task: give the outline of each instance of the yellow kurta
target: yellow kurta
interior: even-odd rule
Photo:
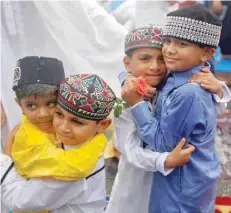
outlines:
[[[56,179],[69,181],[81,179],[86,177],[91,174],[92,171],[95,167],[99,159],[103,154],[106,144],[107,140],[105,134],[98,134],[89,141],[81,145],[78,149],[74,149],[67,151],[57,147],[54,143],[56,140],[55,136],[41,131],[35,126],[31,123],[28,120],[25,116],[23,116],[22,123],[18,131],[15,136],[15,139],[12,150],[12,156],[17,170],[20,175],[26,178],[52,177]]]
[[[91,174],[92,171],[95,167],[99,159],[102,155],[104,151],[106,144],[107,140],[104,134],[99,134],[95,136],[89,141],[81,145],[78,149],[74,149],[67,151],[60,148],[57,148],[55,144],[56,140],[55,136],[41,131],[35,126],[24,116],[23,116],[21,125],[15,136],[15,139],[12,150],[12,156],[17,170],[20,175],[26,178],[52,177],[56,179],[63,180],[71,181],[81,179],[86,177]],[[40,211],[39,213],[47,213],[50,211]]]

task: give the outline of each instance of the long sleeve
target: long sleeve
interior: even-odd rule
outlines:
[[[173,150],[181,138],[184,137],[188,139],[195,126],[199,122],[206,122],[206,119],[202,116],[203,114],[200,100],[197,95],[196,87],[189,85],[177,89],[172,97],[166,100],[167,106],[163,111],[160,121],[157,120],[150,111],[148,107],[147,103],[143,102],[133,107],[131,111],[138,126],[139,126],[141,139],[146,143],[151,146],[154,151],[163,152],[169,152]]]
[[[123,71],[121,72],[120,73],[118,76],[121,86],[123,86],[127,77],[133,74],[130,73],[125,71]]]
[[[68,204],[68,202],[74,198],[76,202],[77,199],[82,200],[82,197],[87,189],[87,185],[86,180],[81,180],[73,182],[60,181],[52,179],[48,179],[44,180],[40,179],[32,179],[28,181],[23,178],[19,175],[14,167],[13,167],[7,175],[1,186],[1,192],[2,200],[5,206],[14,211],[38,211],[46,209],[50,210],[54,209],[59,208],[64,205]],[[1,160],[0,158],[1,166],[1,178],[5,173],[9,166],[12,162],[11,158],[7,156],[1,154]]]
[[[164,163],[169,153],[162,153],[154,152],[148,149],[143,148],[141,145],[142,143],[139,137],[138,130],[136,125],[133,119],[131,113],[129,109],[123,111],[119,117],[114,119],[114,121],[116,136],[115,145],[116,147],[128,161],[131,164],[142,170],[155,172],[158,171],[165,175],[167,175],[174,170],[172,169],[164,169]]]
[[[224,97],[220,98],[218,96],[214,94],[214,98],[216,103],[216,107],[217,113],[218,115],[223,114],[227,106],[227,104],[231,99],[231,93],[229,89],[225,83],[221,81],[222,85],[223,96]]]
[[[14,145],[13,144],[12,156],[14,160],[16,168],[20,175],[27,178],[46,177],[52,177],[56,179],[63,180],[76,180],[87,177],[91,173],[95,167],[100,157],[102,156],[107,140],[104,134],[99,134],[93,137],[91,141],[85,143],[77,149],[72,149],[68,151],[58,148],[44,135],[44,137],[36,131],[32,132],[26,132],[20,129],[16,135]]]

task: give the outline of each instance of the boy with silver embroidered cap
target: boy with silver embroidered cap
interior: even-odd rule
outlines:
[[[154,151],[163,152],[169,152],[176,147],[180,138],[184,137],[197,149],[192,154],[189,163],[183,166],[174,169],[172,173],[167,176],[164,176],[158,172],[153,174],[153,179],[151,195],[149,205],[149,213],[165,212],[172,213],[178,212],[187,213],[192,212],[209,213],[214,212],[214,206],[216,195],[216,191],[217,179],[220,173],[219,166],[219,161],[215,152],[216,110],[212,94],[206,91],[198,84],[192,83],[188,83],[189,79],[193,74],[198,73],[203,66],[206,66],[207,62],[212,56],[219,41],[221,26],[220,21],[201,5],[197,5],[181,9],[168,14],[166,24],[164,30],[165,40],[162,51],[169,74],[159,91],[156,109],[154,115],[151,113],[147,104],[139,94],[135,91],[135,83],[133,79],[126,81],[122,93],[124,99],[132,108],[131,112],[140,131],[140,138],[147,144],[151,146]]]
[[[103,136],[98,136],[102,140],[98,140],[91,138],[87,138],[78,142],[82,144],[80,149],[76,150],[66,151],[55,146],[62,138],[59,134],[55,134],[53,127],[53,118],[56,108],[57,96],[59,85],[64,78],[64,71],[62,62],[54,58],[40,57],[26,57],[18,61],[15,71],[13,88],[17,97],[17,101],[23,112],[22,122],[16,134],[12,149],[12,155],[16,168],[20,175],[26,178],[47,177],[51,177],[62,180],[77,180],[86,177],[91,174],[98,160],[102,156],[106,143],[106,138]],[[105,105],[100,105],[102,111],[105,110]],[[107,106],[109,111],[111,106]],[[89,105],[84,106],[89,108]],[[113,101],[109,103],[113,104]]]
[[[183,150],[183,141],[176,147],[172,153],[165,152],[165,153],[154,152],[147,148],[142,146],[142,142],[139,136],[138,130],[131,113],[131,108],[122,111],[121,115],[114,119],[115,133],[115,146],[121,154],[118,167],[118,171],[116,176],[108,205],[105,213],[118,213],[122,212],[131,213],[147,213],[152,181],[152,173],[158,171],[165,176],[170,174],[173,170],[173,168],[184,164],[188,162],[190,155],[194,150],[194,146],[191,146],[187,149]],[[143,76],[146,81],[152,87],[158,87],[165,78],[167,72],[162,53],[163,39],[163,30],[155,25],[145,25],[128,33],[125,39],[125,51],[124,64],[127,70],[137,77]],[[152,111],[156,100],[149,102],[149,106]],[[130,201],[136,201],[131,205]],[[122,84],[123,79],[121,77],[120,79]]]
[[[122,212],[133,213],[148,212],[148,206],[151,188],[152,178],[152,172],[160,171],[163,175],[167,175],[172,171],[174,167],[182,165],[190,160],[190,154],[194,149],[192,146],[187,149],[183,149],[184,140],[181,141],[172,153],[164,152],[165,153],[153,152],[146,146],[145,149],[142,145],[142,142],[138,134],[138,130],[131,113],[131,107],[122,111],[121,115],[113,120],[114,122],[116,138],[114,144],[116,148],[121,154],[116,177],[113,187],[110,200],[105,213],[117,213]],[[143,76],[152,91],[154,87],[159,88],[166,76],[167,72],[162,53],[163,41],[163,30],[159,27],[149,24],[133,30],[128,33],[125,39],[125,53],[124,62],[127,72],[122,72],[119,77],[122,86],[129,71],[132,78]],[[227,87],[221,86],[219,81],[214,76],[210,73],[203,73],[203,80],[210,78],[209,88],[218,94],[223,90],[224,96],[221,100],[215,94],[214,97],[217,97],[217,101],[226,101],[227,92],[226,91]],[[155,108],[156,97],[150,96],[153,100],[149,103],[149,107],[152,112]],[[216,108],[224,112],[224,104],[218,102]],[[130,200],[135,200],[137,201],[130,206]],[[220,90],[215,90],[218,86]],[[176,163],[173,164],[173,158]]]
[[[67,77],[65,81],[61,83],[58,98],[58,102],[53,121],[54,130],[64,144],[64,150],[75,151],[81,150],[86,144],[93,143],[93,139],[99,144],[106,141],[104,133],[106,129],[111,123],[111,119],[107,118],[111,111],[115,102],[116,97],[111,89],[105,81],[97,75],[91,74],[80,74]],[[78,213],[102,213],[106,202],[106,184],[104,166],[104,157],[101,155],[92,172],[87,178],[83,178],[77,181],[63,181],[52,179],[34,179],[26,181],[25,179],[19,178],[14,168],[9,174],[3,182],[2,189],[2,199],[7,206],[14,210],[21,211],[27,211],[29,210],[38,211],[42,209],[48,209],[55,213],[62,212],[69,213],[73,212]],[[95,149],[85,153],[86,157],[79,155],[84,162],[86,158],[90,161],[92,156],[96,150]],[[6,156],[1,156],[1,158],[6,158]]]

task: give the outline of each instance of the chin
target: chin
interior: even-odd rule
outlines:
[[[65,140],[63,140],[61,139],[62,143],[65,145],[70,145],[68,146],[77,145],[79,144],[75,141]]]
[[[151,87],[155,87],[156,88],[157,87],[162,83],[163,79],[161,78],[162,79],[158,79],[154,81],[147,81],[147,84],[151,86]]]
[[[50,133],[54,133],[53,125],[48,125],[39,127],[38,128],[42,131]]]
[[[182,65],[183,66],[172,64],[166,64],[167,68],[169,71],[174,71],[172,72],[177,71],[184,71],[188,69],[188,67],[186,67]]]

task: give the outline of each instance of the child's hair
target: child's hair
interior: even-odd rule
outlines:
[[[126,56],[130,58],[132,58],[132,56],[134,52],[136,49],[133,49],[129,50],[127,53],[126,51]]]
[[[58,93],[58,88],[60,88],[56,85],[42,84],[25,84],[27,85],[22,85],[17,88],[16,88],[15,92],[16,96],[19,101],[23,98],[26,97],[32,97],[30,96],[38,97],[36,96],[42,97],[46,97],[50,95],[57,95]]]

